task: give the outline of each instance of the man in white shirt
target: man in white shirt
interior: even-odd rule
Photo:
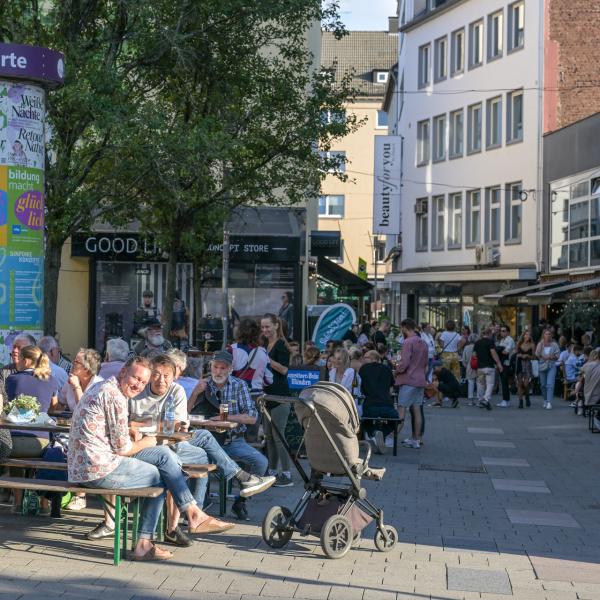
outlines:
[[[509,381],[511,376],[511,372],[509,368],[512,355],[515,350],[515,344],[514,340],[510,335],[510,328],[506,325],[501,325],[499,335],[499,340],[496,345],[500,359],[504,368],[500,374],[500,378],[502,391],[502,401],[496,405],[502,407],[508,407],[510,402],[510,388]]]
[[[51,336],[44,336],[39,339],[37,346],[50,357],[50,362],[51,374],[59,385],[58,390],[62,390],[67,381],[69,376],[66,370],[59,366],[59,362],[61,357],[59,343]]]

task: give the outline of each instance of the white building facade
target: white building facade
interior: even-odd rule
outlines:
[[[441,327],[448,318],[478,328],[493,319],[509,323],[515,332],[532,319],[531,309],[504,309],[486,304],[482,296],[510,287],[522,287],[535,280],[539,270],[541,239],[541,199],[543,68],[543,0],[400,0],[398,10],[400,29],[398,71],[393,94],[387,94],[391,133],[403,136],[402,195],[401,203],[402,235],[391,271],[387,275],[389,308],[395,320],[409,316]]]

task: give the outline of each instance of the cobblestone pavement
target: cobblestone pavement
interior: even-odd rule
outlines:
[[[260,520],[272,504],[292,505],[300,493],[300,487],[271,490],[250,502],[252,520],[223,535],[206,537],[187,549],[178,549],[173,560],[165,564],[124,562],[120,568],[112,567],[109,541],[89,542],[82,536],[98,519],[98,511],[91,509],[55,521],[42,517],[26,519],[9,515],[7,507],[0,507],[0,599],[36,599],[46,597],[114,600],[181,598],[216,600],[251,600],[259,597],[340,600],[504,599],[539,600],[600,599],[600,436],[587,432],[586,421],[557,399],[553,411],[542,411],[539,398],[534,398],[534,406],[526,410],[496,408],[491,413],[464,405],[458,409],[426,409],[426,445],[420,450],[400,448],[397,456],[374,457],[373,463],[385,465],[388,471],[382,483],[366,482],[370,498],[384,507],[386,520],[398,528],[401,541],[390,554],[376,552],[372,539],[374,525],[369,526],[359,547],[340,560],[325,559],[316,539],[295,537],[283,551],[268,550],[260,538]]]

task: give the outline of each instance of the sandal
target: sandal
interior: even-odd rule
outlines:
[[[168,560],[173,558],[173,553],[163,549],[159,548],[155,545],[153,545],[150,550],[143,555],[139,556],[134,554],[131,555],[131,560],[140,562],[145,561],[161,561]],[[157,550],[160,551],[161,554],[158,554]]]
[[[213,533],[219,533],[227,531],[235,527],[234,523],[225,522],[220,520],[213,517],[209,517],[193,528],[190,527],[188,531],[192,534]]]

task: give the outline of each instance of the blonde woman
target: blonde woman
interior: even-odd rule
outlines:
[[[339,383],[351,393],[353,393],[355,387],[360,387],[360,381],[355,381],[359,378],[356,372],[350,365],[350,356],[347,350],[343,348],[337,348],[333,355],[333,367],[329,372],[329,381]]]
[[[553,333],[551,329],[547,329],[543,332],[542,339],[538,344],[536,350],[536,356],[539,361],[539,376],[542,395],[544,402],[543,409],[551,409],[557,368],[556,363],[560,355],[560,348],[553,338]]]

